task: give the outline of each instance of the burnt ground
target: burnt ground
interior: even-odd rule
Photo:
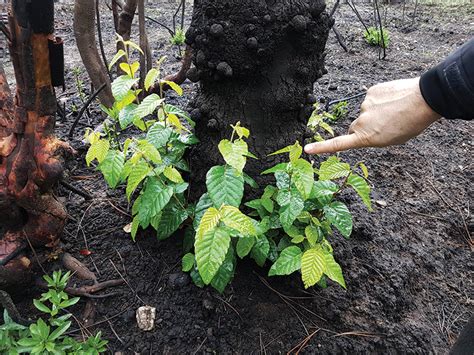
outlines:
[[[71,143],[80,154],[67,164],[68,181],[92,194],[95,199],[88,201],[60,187],[56,193],[67,205],[69,219],[63,238],[64,248],[95,271],[101,280],[124,277],[128,284],[118,288],[119,295],[95,301],[97,324],[90,331],[101,330],[109,341],[109,350],[130,353],[276,353],[288,351],[307,339],[305,353],[446,353],[473,311],[472,256],[464,221],[469,221],[473,195],[472,124],[468,122],[442,120],[435,124],[423,135],[405,145],[384,149],[364,149],[341,154],[349,162],[365,161],[371,172],[370,178],[376,207],[373,213],[367,212],[360,201],[351,195],[344,196],[354,214],[355,229],[351,240],[334,239],[336,256],[342,265],[348,286],[346,291],[333,285],[326,289],[315,288],[304,291],[298,278],[266,278],[265,272],[249,262],[240,263],[234,280],[222,296],[212,290],[196,288],[180,271],[181,239],[180,235],[160,243],[151,235],[142,234],[134,244],[122,228],[130,222],[130,209],[121,190],[109,191],[98,173],[84,165],[85,148],[80,140],[87,124],[96,125],[100,120],[97,107],[92,107],[90,120],[82,120]],[[335,99],[355,93],[378,82],[419,75],[473,35],[474,7],[419,7],[413,26],[401,27],[402,6],[391,6],[386,16],[391,42],[386,61],[378,60],[377,50],[366,45],[362,38],[362,27],[346,4],[336,14],[337,27],[346,40],[351,53],[345,53],[331,34],[328,44],[327,68],[329,72],[314,85],[317,97]],[[70,114],[73,103],[80,106],[70,70],[80,64],[80,58],[74,46],[71,25],[71,5],[59,5],[57,31],[66,38],[68,87],[66,93],[59,94]],[[150,25],[150,40],[156,57],[167,54],[171,57],[164,68],[170,73],[179,66],[179,61],[170,52],[167,33],[160,28]],[[134,310],[145,303],[157,308],[156,330],[142,333],[136,326]],[[148,14],[169,24],[174,5],[149,5]],[[351,102],[349,116],[338,123],[336,130],[341,135],[357,115],[360,101]],[[184,107],[196,90],[196,86],[186,82],[184,99],[171,98],[175,103]],[[74,116],[58,121],[58,134],[65,139]],[[114,49],[109,19],[103,25],[109,53]],[[20,308],[26,315],[31,306],[31,298],[38,296],[39,291],[32,289]],[[369,22],[372,17],[371,7],[359,5],[362,16]],[[74,310],[80,320],[85,302],[81,302]],[[87,247],[93,253],[83,257],[79,251]],[[57,262],[44,266],[50,269],[61,267]],[[87,76],[81,72],[88,93]],[[410,16],[414,10],[410,6],[406,11]],[[103,22],[108,15],[104,7]],[[411,24],[411,16],[404,23]]]

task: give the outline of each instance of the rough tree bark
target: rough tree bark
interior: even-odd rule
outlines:
[[[12,0],[11,10],[9,18],[11,40],[9,45],[16,78],[16,95],[13,101],[3,69],[0,67],[0,228],[0,269],[0,288],[5,288],[13,283],[17,285],[26,281],[31,261],[22,253],[23,249],[33,247],[54,246],[63,230],[67,215],[63,205],[53,196],[52,189],[61,177],[64,155],[73,151],[67,144],[55,138],[53,133],[55,122],[56,101],[52,83],[56,68],[52,64],[52,49],[59,44],[60,40],[52,35],[54,23],[54,9],[53,0],[32,1],[24,0]]]
[[[78,49],[93,86],[97,89],[106,83],[105,89],[100,92],[99,96],[101,103],[107,107],[112,107],[114,101],[111,89],[110,80],[108,76],[107,71],[100,57],[96,42],[95,31],[95,0],[76,0],[74,11],[74,32]]]
[[[296,141],[302,141],[305,131],[305,125],[312,111],[314,82],[325,73],[324,62],[324,52],[329,30],[333,22],[325,11],[325,0],[279,0],[275,1],[261,0],[196,0],[191,26],[187,32],[187,43],[194,49],[193,67],[188,72],[188,78],[195,82],[200,81],[200,90],[193,106],[192,115],[197,122],[196,132],[201,142],[193,152],[191,159],[194,182],[202,182],[209,167],[222,162],[217,151],[218,142],[230,133],[229,125],[239,121],[251,130],[250,149],[260,157],[259,161],[249,161],[247,171],[256,178],[263,168],[276,161],[277,157],[265,157],[270,153]]]

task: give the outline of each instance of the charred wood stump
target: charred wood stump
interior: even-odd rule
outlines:
[[[196,133],[201,142],[192,153],[191,161],[195,187],[199,188],[209,167],[222,163],[216,150],[219,141],[230,134],[230,125],[238,121],[251,130],[250,148],[261,160],[249,160],[246,171],[254,177],[259,176],[262,168],[278,161],[278,157],[266,157],[272,152],[296,141],[302,142],[305,131],[305,125],[312,111],[315,100],[313,93],[313,83],[326,72],[324,66],[324,52],[329,30],[333,22],[326,12],[324,0],[279,0],[275,1],[255,0],[200,0],[195,2],[192,24],[187,32],[187,42],[193,49],[193,66],[186,74],[191,81],[200,82],[200,90],[192,108],[192,115],[197,122]]]
[[[51,58],[56,53],[62,53],[61,40],[53,36],[54,16],[53,0],[12,0],[9,17],[10,38],[9,47],[16,78],[16,96],[12,97],[3,69],[0,66],[0,289],[27,282],[31,261],[24,251],[33,248],[56,245],[64,227],[67,215],[65,209],[52,193],[52,189],[62,176],[64,155],[73,151],[68,144],[57,139],[54,134],[56,103],[52,79],[61,82],[61,68],[57,68],[57,63],[62,66],[60,58]]]

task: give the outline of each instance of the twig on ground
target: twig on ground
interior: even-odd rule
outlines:
[[[94,197],[87,192],[82,190],[63,180],[60,180],[59,182],[62,186],[76,194],[82,197],[86,200],[90,200]]]
[[[240,314],[229,302],[222,298],[218,296],[214,296],[215,298],[219,300],[225,304],[235,312],[242,322],[243,322],[243,319]]]
[[[196,355],[202,347],[207,340],[208,339],[207,335],[198,347],[193,353],[193,355]]]
[[[297,355],[305,348],[307,344],[313,337],[313,336],[321,330],[320,327],[310,334],[299,343],[293,348],[286,353],[289,354],[293,354]]]

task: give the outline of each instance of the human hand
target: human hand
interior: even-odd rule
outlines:
[[[376,85],[368,90],[366,98],[362,104],[360,116],[351,124],[348,134],[324,141],[305,145],[305,152],[309,154],[333,153],[354,148],[371,147],[384,147],[392,145],[402,144],[423,132],[426,128],[439,119],[440,115],[433,111],[423,99],[419,86],[419,78],[392,81]]]

